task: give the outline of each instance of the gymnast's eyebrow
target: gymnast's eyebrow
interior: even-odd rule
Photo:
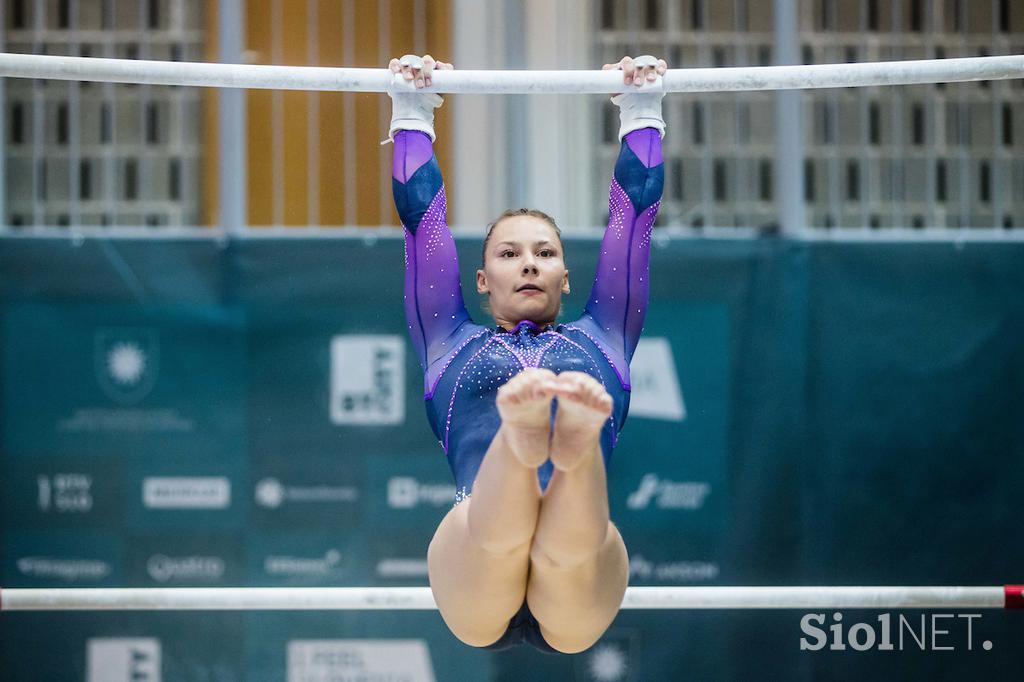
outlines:
[[[506,240],[497,243],[496,246],[507,245],[516,246],[520,246],[520,242],[510,241]],[[554,245],[550,240],[542,240],[534,243],[535,247],[546,245]]]

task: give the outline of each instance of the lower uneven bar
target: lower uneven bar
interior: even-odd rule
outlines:
[[[434,610],[436,606],[429,587],[279,587],[275,588],[112,588],[0,589],[0,611],[184,610]],[[974,587],[952,586],[917,587],[871,586],[817,586],[761,587],[722,586],[718,587],[629,587],[622,604],[623,609],[824,609],[847,608],[888,609],[997,609],[1021,607],[1021,586]]]

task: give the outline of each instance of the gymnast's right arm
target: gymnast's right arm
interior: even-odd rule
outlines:
[[[389,136],[394,143],[392,185],[395,205],[405,230],[405,268],[404,303],[408,330],[422,368],[426,371],[431,364],[447,354],[452,348],[446,341],[469,317],[462,296],[455,243],[446,221],[446,196],[440,169],[433,151],[433,109],[441,104],[441,98],[435,94],[416,92],[416,85],[429,84],[433,59],[407,56],[400,60],[392,60],[390,67],[396,75],[391,93],[394,112]],[[438,61],[438,68],[452,68]]]

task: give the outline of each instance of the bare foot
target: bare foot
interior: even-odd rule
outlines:
[[[601,430],[612,412],[613,400],[599,381],[587,374],[575,371],[559,373],[556,391],[557,409],[550,456],[555,467],[560,470],[570,471],[600,450],[599,440]]]
[[[496,400],[497,408],[502,420],[501,430],[509,447],[523,465],[536,469],[547,460],[549,455],[551,402],[554,396],[557,377],[551,370],[537,368],[526,368],[498,389]]]

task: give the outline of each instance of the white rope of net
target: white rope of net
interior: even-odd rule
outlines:
[[[0,76],[27,78],[165,85],[294,90],[387,92],[393,75],[385,68],[345,68],[173,62],[0,53]],[[660,87],[666,92],[710,92],[878,86],[1024,78],[1024,55],[866,63],[756,67],[670,69],[662,78]],[[493,94],[595,94],[621,92],[632,86],[624,86],[620,72],[580,70],[456,70],[435,72],[429,92]]]

